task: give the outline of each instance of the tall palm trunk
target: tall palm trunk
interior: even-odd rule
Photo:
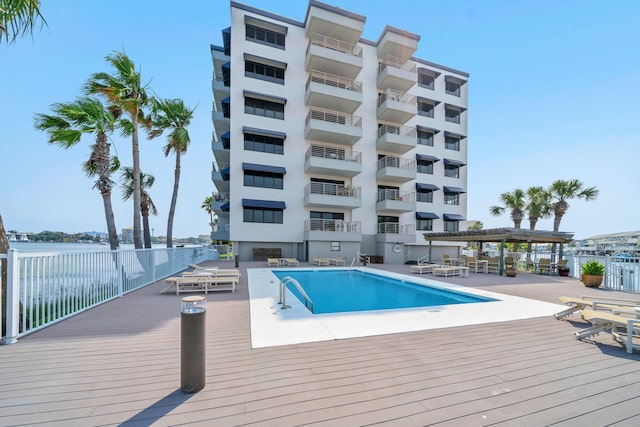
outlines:
[[[150,209],[149,206],[149,201],[147,197],[143,196],[141,204],[141,209],[143,226],[144,248],[151,248],[151,238],[149,220]]]
[[[133,200],[134,204],[133,215],[133,231],[134,245],[135,249],[142,249],[141,216],[141,197],[140,174],[139,144],[138,139],[138,119],[137,114],[132,114],[132,123],[133,127],[132,144],[133,172]]]
[[[172,232],[174,215],[175,211],[175,207],[177,203],[177,199],[179,183],[180,173],[180,152],[176,150],[176,165],[174,175],[174,182],[173,193],[169,212],[168,216],[167,231],[167,247],[170,248],[172,247]]]
[[[6,306],[7,284],[7,260],[3,258],[4,259],[0,259],[0,267],[1,277],[0,281],[1,289],[1,302]],[[8,241],[1,214],[0,216],[0,254],[8,254],[9,246]],[[1,327],[2,331],[1,336],[6,336],[6,311],[3,306],[2,312]]]
[[[111,198],[111,191],[113,184],[111,177],[111,164],[110,147],[107,141],[107,135],[103,132],[99,132],[96,138],[96,143],[92,152],[90,160],[98,176],[98,180],[96,184],[102,195],[108,234],[111,250],[115,250],[119,248],[119,243],[112,205]]]

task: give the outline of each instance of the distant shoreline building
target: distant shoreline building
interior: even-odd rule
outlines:
[[[604,255],[612,255],[625,253],[634,256],[640,256],[640,231],[632,231],[628,232],[615,233],[592,236],[581,240],[576,241],[576,247],[578,252],[583,254]]]
[[[304,23],[231,1],[231,26],[222,31],[223,46],[211,46],[214,69],[213,151],[215,160],[211,178],[217,189],[212,207],[219,219],[219,229],[211,233],[211,240],[230,240],[241,260],[255,260],[278,256],[310,260],[319,257],[351,259],[359,252],[396,265],[415,260],[429,253],[429,244],[422,238],[425,232],[464,231],[467,209],[467,117],[469,73],[414,57],[421,36],[386,25],[376,42],[362,38],[366,17],[314,0],[310,0]],[[464,244],[441,242],[430,250],[434,259],[444,253],[458,253]]]

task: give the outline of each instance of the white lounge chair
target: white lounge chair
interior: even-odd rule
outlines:
[[[613,339],[624,345],[627,353],[632,354],[634,349],[640,348],[640,343],[634,343],[633,338],[640,339],[640,319],[633,317],[626,317],[633,313],[617,312],[607,312],[588,310],[583,310],[582,315],[584,319],[590,322],[592,326],[575,333],[576,338],[580,340],[610,329]]]
[[[327,266],[330,264],[329,259],[325,258],[314,258],[313,260],[313,264],[319,266]]]
[[[640,299],[624,299],[601,297],[590,297],[586,296],[578,297],[572,297],[562,296],[558,298],[562,303],[570,307],[553,315],[557,319],[562,319],[582,310],[589,309],[596,311],[610,311],[627,309],[628,310],[640,309]]]
[[[345,260],[342,258],[330,258],[329,260],[331,265],[340,266],[344,266],[345,264]]]

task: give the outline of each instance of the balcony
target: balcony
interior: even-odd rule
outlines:
[[[305,154],[305,163],[304,167],[305,173],[311,173],[347,177],[352,177],[362,172],[361,152],[359,152],[332,147],[317,145],[312,145]]]
[[[379,120],[403,124],[416,115],[417,109],[417,97],[413,95],[391,89],[386,89],[388,90],[379,93],[377,103],[377,117]]]
[[[379,223],[376,238],[376,242],[381,243],[415,243],[416,239],[415,230],[415,224],[410,224],[390,223]]]
[[[216,162],[221,163],[230,163],[230,144],[229,133],[227,132],[220,137],[219,140],[213,139],[212,142],[212,149]]]
[[[331,73],[353,79],[359,74],[363,67],[362,48],[353,44],[319,34],[313,33],[310,38],[310,41],[306,52],[305,69],[308,71],[315,70],[321,72]]]
[[[361,221],[355,221],[333,220],[313,219],[307,219],[304,224],[304,239],[312,241],[348,241],[357,242],[361,241]]]
[[[306,20],[305,34],[308,36],[313,33],[324,34],[332,34],[333,36],[352,43],[357,43],[361,37],[364,27],[365,17],[351,12],[347,12],[342,9],[324,4],[319,3],[309,4]]]
[[[210,235],[211,236],[211,240],[230,240],[230,226],[229,224],[225,224],[221,225],[219,223],[217,231],[212,231]]]
[[[414,62],[401,62],[398,58],[392,57],[379,58],[377,82],[377,87],[380,89],[394,89],[402,92],[406,92],[416,84],[417,80],[417,68]]]
[[[230,193],[226,192],[212,192],[213,201],[211,203],[211,210],[218,212],[228,212],[229,208],[230,197]]]
[[[361,117],[336,111],[313,108],[309,112],[306,118],[305,125],[305,138],[321,141],[347,145],[352,145],[362,138],[363,133]]]
[[[380,189],[378,192],[378,196],[376,206],[376,212],[399,213],[411,212],[415,211],[417,207],[416,198],[416,192],[411,192],[388,189]]]
[[[386,26],[377,42],[377,51],[378,57],[382,57],[393,56],[399,58],[400,63],[404,63],[412,57],[418,48],[418,43],[420,40],[420,36],[412,33],[389,26]]]
[[[417,145],[417,132],[415,127],[410,127],[397,124],[384,124],[379,125],[376,146],[378,150],[402,154],[416,147]]]
[[[362,103],[362,83],[354,80],[314,70],[311,72],[306,85],[305,104],[317,107],[353,113]]]
[[[376,180],[402,183],[416,179],[417,174],[416,169],[416,161],[392,156],[386,156],[378,160],[378,163],[376,175]]]
[[[212,118],[215,130],[216,130],[216,134],[221,135],[230,131],[230,119],[224,116],[223,111],[219,110],[212,112]]]
[[[212,83],[212,88],[215,99],[222,99],[230,95],[230,88],[228,84],[226,84],[223,76],[221,72],[213,72]]]
[[[229,164],[220,164],[212,163],[212,180],[216,188],[221,192],[229,192],[230,188],[229,182],[230,178]]]
[[[304,207],[329,207],[347,209],[354,209],[361,207],[361,188],[352,186],[329,183],[314,182],[310,182],[305,188]]]

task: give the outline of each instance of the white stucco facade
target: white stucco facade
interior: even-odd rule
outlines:
[[[231,1],[231,26],[223,32],[223,46],[212,46],[214,77],[213,145],[214,163],[212,178],[217,191],[213,207],[219,217],[219,226],[212,239],[231,240],[241,260],[251,260],[269,253],[311,261],[315,257],[345,258],[349,263],[358,251],[394,264],[414,260],[428,252],[423,232],[461,228],[466,218],[467,160],[468,73],[413,57],[421,37],[387,26],[377,41],[361,40],[366,17],[311,0],[304,22],[280,16]],[[457,251],[459,246],[448,244],[432,249],[433,256]],[[267,137],[270,145],[245,141]],[[274,150],[273,140],[281,141]]]

